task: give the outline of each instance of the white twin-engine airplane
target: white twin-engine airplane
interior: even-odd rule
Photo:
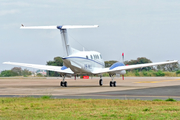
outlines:
[[[24,29],[59,29],[61,34],[64,53],[63,62],[63,66],[52,66],[46,65],[28,64],[24,63],[6,62],[2,63],[4,64],[8,64],[21,66],[46,70],[59,72],[62,76],[64,80],[60,82],[60,86],[65,87],[67,87],[67,81],[66,83],[65,78],[66,76],[83,75],[100,75],[99,85],[101,86],[103,85],[102,74],[104,73],[108,73],[112,80],[110,82],[110,87],[114,86],[115,88],[116,86],[116,81],[114,81],[114,75],[118,74],[122,75],[126,74],[126,70],[132,69],[145,67],[152,66],[167,64],[179,62],[177,60],[164,62],[152,63],[143,64],[131,65],[125,66],[124,63],[118,62],[114,64],[110,67],[109,68],[105,68],[104,60],[103,60],[101,55],[99,52],[93,51],[80,51],[73,48],[69,46],[67,35],[67,29],[82,28],[95,28],[99,26],[97,25],[93,25],[87,26],[77,25],[73,26],[69,25],[55,26],[31,26],[27,27],[23,25],[19,28]]]

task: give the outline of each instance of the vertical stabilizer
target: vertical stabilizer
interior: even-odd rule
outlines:
[[[60,29],[61,36],[62,40],[62,42],[64,53],[64,57],[67,56],[69,56],[71,54],[71,50],[68,40],[67,33],[67,29]]]

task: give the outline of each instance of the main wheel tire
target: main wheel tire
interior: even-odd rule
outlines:
[[[60,84],[60,86],[64,87],[63,86],[63,81],[61,81]]]
[[[67,87],[67,82],[65,80],[64,84],[64,87]]]
[[[116,81],[114,81],[113,84],[114,87],[116,87]]]
[[[113,82],[111,80],[110,82],[110,87],[114,86],[113,85]]]
[[[101,78],[99,81],[99,85],[102,86],[103,84],[103,80]]]

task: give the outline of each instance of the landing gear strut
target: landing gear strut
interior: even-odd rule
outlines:
[[[110,75],[110,76],[112,80],[111,82],[110,80],[110,87],[116,87],[116,81],[114,81],[114,75]]]
[[[67,87],[67,82],[65,80],[65,75],[63,75],[63,81],[60,82],[60,86],[65,87]]]
[[[103,84],[102,76],[100,76],[99,85],[102,86]]]

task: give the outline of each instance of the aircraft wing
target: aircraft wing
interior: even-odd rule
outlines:
[[[62,73],[73,74],[74,72],[70,70],[72,69],[69,68],[64,67],[66,66],[60,67],[62,66],[54,66],[44,65],[30,64],[23,63],[9,62],[5,62],[2,64],[7,64],[20,66],[33,68],[45,70],[53,71]]]
[[[139,64],[134,65],[122,66],[118,66],[112,69],[108,68],[101,69],[93,71],[93,74],[110,73],[114,73],[119,72],[123,70],[127,70],[131,69],[140,68],[152,66],[161,65],[166,64],[177,63],[178,61],[179,60],[175,60],[173,61],[161,62],[153,63]]]

